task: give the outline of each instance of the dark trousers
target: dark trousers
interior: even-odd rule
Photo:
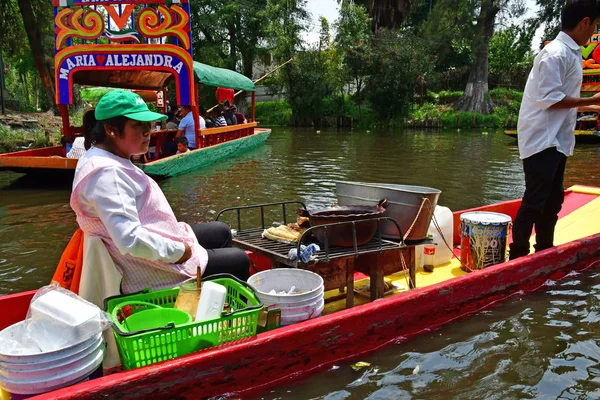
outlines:
[[[250,261],[245,251],[238,248],[232,248],[232,237],[230,228],[227,224],[220,222],[209,222],[191,225],[200,245],[206,249],[208,253],[208,263],[203,276],[207,276],[222,273],[229,273],[244,281],[249,278],[249,269]]]
[[[530,248],[529,242],[533,227],[535,224],[536,236],[535,252],[553,247],[554,231],[564,199],[563,181],[567,157],[552,147],[523,160],[526,187],[522,202],[515,219],[513,227],[513,242],[510,246],[509,258],[514,259],[529,254]]]

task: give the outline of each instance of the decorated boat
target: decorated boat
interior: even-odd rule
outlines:
[[[71,126],[68,106],[73,103],[73,88],[75,84],[99,87],[128,89],[139,91],[149,99],[155,97],[157,108],[166,110],[167,88],[172,81],[175,85],[177,105],[190,105],[195,125],[198,148],[186,154],[167,156],[165,145],[177,130],[154,130],[151,145],[154,149],[150,161],[140,166],[149,174],[160,176],[172,176],[186,172],[262,144],[270,134],[270,129],[258,128],[254,113],[255,99],[255,85],[249,78],[230,70],[214,67],[193,61],[190,10],[188,0],[73,0],[54,0],[55,20],[55,71],[56,103],[62,119],[62,134],[73,139],[84,131],[81,126]],[[200,129],[199,100],[198,89],[200,84],[251,93],[251,109],[246,123],[217,128]],[[66,145],[62,145],[0,154],[0,171],[7,170],[23,173],[60,173],[73,174],[78,159],[66,157]]]
[[[583,74],[581,90],[582,97],[592,96],[596,93],[600,92],[600,34],[594,34],[591,38],[589,42],[581,47],[582,53]],[[578,112],[576,125],[574,133],[577,143],[600,143],[600,125],[598,121],[599,116],[598,112],[584,112]],[[508,136],[517,138],[518,134],[517,130],[505,130],[504,133]]]
[[[328,368],[332,365],[351,360],[389,345],[402,342],[506,299],[513,295],[538,289],[548,281],[562,279],[574,270],[585,273],[600,262],[600,188],[574,186],[565,191],[565,199],[556,229],[555,247],[522,258],[467,272],[458,257],[436,267],[431,274],[414,266],[414,246],[407,245],[397,250],[410,262],[412,271],[402,269],[384,278],[392,282],[394,289],[376,302],[357,295],[349,305],[347,296],[337,288],[325,292],[326,305],[322,316],[292,325],[271,330],[257,335],[199,351],[174,359],[116,373],[37,396],[36,399],[138,399],[150,397],[193,398],[248,395]],[[453,213],[453,236],[451,242],[456,254],[461,254],[457,247],[465,236],[459,226],[466,221],[465,213],[495,212],[505,214],[513,219],[520,205],[520,199]],[[0,329],[24,319],[34,291],[0,297]],[[250,254],[258,269],[271,269],[273,258],[260,254]],[[367,276],[356,270],[347,282],[349,290],[366,284]],[[365,257],[375,265],[387,262],[378,251],[358,255],[357,260]],[[238,240],[244,240],[243,229],[238,235]],[[336,256],[332,250],[327,257]]]

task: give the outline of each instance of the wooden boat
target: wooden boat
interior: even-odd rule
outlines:
[[[204,350],[176,359],[125,372],[121,372],[34,397],[38,399],[94,399],[117,398],[121,399],[160,398],[204,398],[228,394],[249,394],[325,369],[334,364],[351,360],[389,345],[401,342],[504,300],[515,294],[535,290],[549,280],[561,279],[572,271],[584,271],[600,262],[600,188],[575,186],[567,190],[556,231],[556,247],[545,251],[469,273],[462,271],[457,260],[436,267],[434,273],[416,272],[416,289],[403,289],[375,302],[357,297],[352,308],[345,309],[343,300],[328,303],[322,317],[266,332],[242,341]],[[0,297],[0,329],[24,319],[33,291]],[[461,213],[468,211],[491,211],[504,213],[514,218],[521,200],[514,200],[454,213],[454,246],[460,242],[459,222]],[[263,268],[270,268],[269,259],[252,255],[253,261]],[[405,284],[405,275],[395,274],[388,278]],[[335,290],[326,293],[326,297],[340,295]]]
[[[167,87],[174,82],[178,105],[189,105],[194,118],[198,148],[184,157],[166,156],[165,145],[176,131],[162,130],[152,132],[153,159],[141,167],[151,175],[167,177],[183,173],[207,164],[241,152],[263,143],[269,135],[270,129],[259,129],[255,120],[255,85],[250,79],[234,71],[213,67],[192,60],[190,9],[188,1],[168,0],[54,0],[55,20],[55,68],[56,102],[63,122],[62,134],[73,139],[84,130],[70,125],[69,106],[73,101],[73,85],[77,84],[97,87],[129,89],[139,92],[147,100],[154,100],[158,108],[166,112]],[[200,84],[241,91],[251,92],[252,101],[248,123],[200,130],[198,88]],[[78,160],[67,158],[64,145],[43,148],[0,154],[0,172],[5,170],[23,173],[50,175],[55,173],[72,176]],[[226,146],[222,146],[226,142],[233,142]]]
[[[600,143],[600,131],[592,130],[582,130],[578,129],[574,131],[576,143]],[[505,135],[506,135],[517,139],[518,135],[516,130],[504,130]]]

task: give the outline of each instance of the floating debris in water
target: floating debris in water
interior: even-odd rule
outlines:
[[[354,371],[358,371],[363,368],[371,366],[371,364],[367,362],[362,362],[362,361],[351,365],[351,367]]]
[[[420,370],[420,366],[418,365],[417,365],[412,372],[413,376],[414,375],[418,374]]]

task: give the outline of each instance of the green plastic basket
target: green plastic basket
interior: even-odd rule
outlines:
[[[198,322],[192,322],[178,326],[169,325],[161,328],[128,333],[118,328],[122,321],[116,321],[113,330],[123,368],[127,370],[153,364],[162,361],[175,358],[205,348],[239,340],[256,335],[258,315],[263,306],[250,285],[226,273],[208,277],[203,281],[212,281],[226,287],[227,291],[226,301],[234,311],[230,313],[223,313],[220,319]],[[134,294],[112,297],[105,299],[105,310],[111,315],[116,307],[124,308],[127,303],[146,302],[166,308],[173,308],[179,291],[179,287],[154,291],[145,290]],[[132,312],[147,309],[142,307],[132,307]]]

